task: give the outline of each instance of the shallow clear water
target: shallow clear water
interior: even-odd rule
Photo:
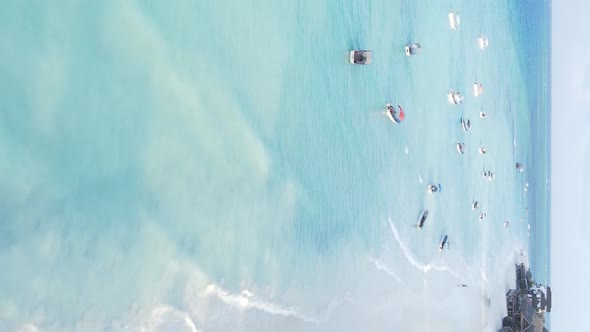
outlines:
[[[519,18],[507,4],[488,1],[451,3],[461,13],[461,27],[454,32],[448,25],[449,3],[419,4],[412,1],[302,1],[283,3],[272,1],[157,2],[139,1],[34,5],[14,1],[4,5],[0,17],[0,94],[0,213],[0,264],[7,273],[0,274],[0,330],[225,331],[292,331],[479,330],[495,331],[505,311],[504,292],[513,282],[513,264],[528,247],[527,224],[546,229],[528,219],[525,209],[538,192],[546,192],[541,168],[530,168],[547,149],[534,144],[545,122],[531,117],[531,85],[519,51],[542,48],[542,38],[518,39]],[[357,67],[346,63],[348,50],[365,47],[374,51],[374,65]],[[404,105],[407,121],[396,127],[382,114],[386,101]],[[424,46],[421,55],[406,58],[402,46],[416,40]],[[445,97],[449,89],[461,90],[466,96],[463,105],[450,105]],[[423,231],[414,225],[422,208],[431,212]],[[490,47],[482,52],[476,45],[480,32],[489,37]],[[439,253],[438,242],[443,234],[449,234],[450,250]],[[476,99],[471,92],[474,80],[484,83],[484,94]],[[463,133],[458,120],[463,116],[471,119],[472,129]],[[441,183],[442,193],[426,194],[427,183]],[[491,183],[481,176],[483,169],[494,170],[496,177]],[[460,156],[454,148],[457,141],[466,142],[466,154]],[[522,175],[514,170],[516,160],[528,167]],[[470,210],[474,199],[480,202],[479,212]],[[480,143],[487,147],[487,155],[477,154]],[[540,214],[548,207],[537,204],[534,212]],[[488,213],[485,222],[476,218],[481,211]],[[490,116],[479,118],[482,109]]]

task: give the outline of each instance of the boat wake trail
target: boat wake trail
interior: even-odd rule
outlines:
[[[204,290],[203,295],[208,296],[215,296],[223,302],[240,310],[244,310],[255,309],[273,315],[277,315],[285,317],[291,317],[296,318],[308,323],[319,324],[319,320],[315,318],[307,316],[297,312],[293,307],[286,307],[262,300],[255,300],[253,297],[254,295],[248,291],[244,291],[239,294],[233,294],[214,284],[209,284]]]
[[[447,266],[442,266],[431,264],[425,264],[419,261],[414,255],[411,251],[409,247],[401,240],[399,233],[397,229],[391,220],[391,218],[387,218],[393,235],[396,241],[402,250],[406,258],[410,264],[423,273],[427,273],[431,270],[438,271],[444,271],[449,273],[453,276],[458,279],[462,279],[461,276],[452,270]]]
[[[377,260],[369,257],[369,261],[370,261],[374,264],[376,269],[384,272],[391,277],[401,284],[405,284],[404,283],[398,275],[392,270]]]

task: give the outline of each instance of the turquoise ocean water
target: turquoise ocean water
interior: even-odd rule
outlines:
[[[529,261],[537,280],[548,283],[549,111],[547,59],[549,14],[544,4],[485,1],[427,2],[419,1],[256,1],[110,1],[96,2],[66,1],[56,4],[15,1],[4,3],[0,12],[0,268],[0,331],[495,331],[505,314],[504,291],[514,284],[514,262]],[[358,47],[374,50],[374,63],[368,67],[347,64],[347,52]],[[396,127],[382,113],[386,102],[404,105],[406,121]],[[446,17],[451,6],[461,14],[461,28],[451,31]],[[450,88],[462,91],[466,99],[462,105],[449,105],[446,94]],[[417,57],[405,57],[403,46],[417,40],[424,48]],[[425,228],[419,232],[414,225],[422,208],[431,210]],[[490,46],[483,52],[476,46],[479,34],[489,36]],[[449,234],[450,249],[439,253],[438,241],[443,234]],[[473,81],[483,82],[484,94],[476,99],[471,92]],[[427,183],[441,183],[442,193],[426,194]],[[464,133],[458,123],[462,116],[471,119],[472,129]],[[466,142],[466,153],[460,156],[454,148],[457,141]],[[494,170],[494,182],[483,179],[482,170]],[[517,160],[526,165],[523,174],[515,171]],[[480,201],[480,210],[471,211],[471,201]],[[487,155],[477,154],[480,143],[487,147]],[[479,211],[488,214],[485,222],[477,219]]]

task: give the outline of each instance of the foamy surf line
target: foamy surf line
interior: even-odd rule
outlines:
[[[173,307],[165,305],[160,306],[156,307],[152,310],[152,316],[156,325],[162,324],[165,315],[173,313],[180,314],[184,327],[188,328],[190,332],[200,332],[196,327],[190,316],[186,312],[176,311]]]
[[[369,256],[368,260],[374,264],[376,269],[385,273],[394,279],[398,282],[402,284],[404,284],[400,277],[393,271],[389,268],[377,260],[370,257]]]
[[[37,319],[22,324],[15,329],[2,329],[2,331],[36,332],[47,331],[147,331],[203,332],[195,326],[195,324],[189,314],[184,311],[167,304],[158,304],[150,308],[142,307],[134,305],[131,310],[122,316],[114,319],[105,319],[100,313],[90,310],[82,315],[75,321],[63,321],[58,318],[43,317],[42,319]]]
[[[425,264],[418,261],[411,251],[404,242],[400,239],[399,233],[397,229],[391,220],[391,218],[387,218],[393,235],[409,263],[419,270],[425,273],[429,272],[431,269],[437,271],[444,271],[448,272],[456,278],[462,279],[460,275],[451,270],[449,266],[440,266],[432,264]]]
[[[206,288],[203,293],[206,296],[215,296],[225,303],[240,310],[244,310],[255,309],[273,315],[277,315],[285,317],[291,317],[296,318],[308,323],[319,324],[319,320],[297,312],[294,308],[281,306],[270,302],[258,300],[259,301],[253,299],[253,294],[246,290],[238,294],[233,294],[225,290],[214,284],[209,284]]]

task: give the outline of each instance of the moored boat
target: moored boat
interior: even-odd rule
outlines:
[[[441,239],[439,245],[439,251],[443,251],[446,245],[448,249],[448,236],[446,233]]]
[[[420,215],[418,220],[417,227],[417,228],[421,230],[422,229],[424,225],[426,220],[427,220],[429,213],[430,212],[426,209],[424,209]]]
[[[399,104],[396,109],[391,103],[387,103],[386,106],[386,110],[385,112],[387,116],[393,123],[398,124],[399,124],[405,120],[405,113],[403,109]]]
[[[411,56],[420,53],[421,49],[421,44],[419,43],[413,43],[405,46],[405,52],[406,56]]]
[[[462,94],[458,91],[455,91],[451,89],[447,95],[448,99],[451,104],[460,104],[463,102],[464,98]]]
[[[482,35],[480,35],[478,39],[478,45],[481,50],[485,50],[488,47],[489,43],[488,39],[486,36]]]
[[[462,142],[458,142],[456,143],[456,147],[457,151],[461,154],[464,154],[465,150],[465,144]]]
[[[477,82],[475,82],[473,86],[473,92],[475,97],[478,97],[482,95],[483,93],[483,85],[481,83]]]
[[[469,119],[466,119],[462,117],[460,122],[462,127],[463,131],[467,132],[471,127],[471,123]]]
[[[349,62],[352,64],[367,65],[372,63],[372,51],[368,50],[351,50],[349,56]]]
[[[455,30],[459,28],[461,22],[460,21],[460,16],[458,12],[454,11],[451,9],[449,12],[448,16],[449,24],[451,28],[451,29]]]
[[[436,193],[442,191],[442,188],[440,184],[429,184],[427,188],[427,192],[432,193]]]

